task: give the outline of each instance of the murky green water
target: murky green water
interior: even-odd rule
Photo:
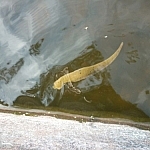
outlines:
[[[98,0],[94,1],[90,0],[84,1],[79,0],[75,1],[71,0],[49,0],[18,1],[2,0],[0,10],[0,23],[1,25],[0,36],[0,100],[9,105],[16,104],[40,107],[45,106],[49,107],[54,106],[65,109],[80,111],[99,111],[118,112],[121,114],[136,116],[138,113],[142,118],[144,114],[134,106],[138,107],[150,117],[150,81],[149,83],[150,75],[149,67],[150,65],[150,53],[149,49],[150,45],[149,37],[150,27],[149,11],[150,2],[145,0],[129,1],[120,1]],[[54,82],[66,73],[65,67],[68,73],[84,67],[93,65],[106,59],[114,53],[121,42],[125,43],[119,55],[113,63],[102,71],[94,73],[85,79],[72,84],[66,84],[60,91],[53,88]]]

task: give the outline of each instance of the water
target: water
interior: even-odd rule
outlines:
[[[52,87],[56,79],[55,75],[60,73],[65,67],[69,67],[69,72],[73,71],[82,67],[92,65],[107,58],[115,52],[121,42],[125,42],[123,48],[120,54],[114,62],[106,69],[102,73],[98,73],[89,77],[82,81],[74,84],[74,87],[81,90],[83,94],[79,99],[82,98],[77,103],[81,104],[84,97],[89,100],[95,103],[87,107],[93,110],[96,108],[93,105],[98,102],[99,107],[97,109],[106,109],[108,102],[115,110],[115,105],[119,106],[118,101],[115,103],[116,96],[119,96],[119,101],[124,100],[139,105],[137,106],[150,116],[150,84],[149,79],[150,73],[149,69],[150,63],[149,39],[150,25],[149,11],[150,2],[145,0],[130,1],[88,0],[75,0],[77,1],[69,0],[44,0],[40,1],[36,0],[29,1],[17,0],[1,0],[0,3],[0,59],[0,99],[6,102],[7,104],[12,105],[16,98],[21,95],[26,95],[39,98],[46,106],[52,103],[56,97],[58,102],[67,102],[67,98],[76,99],[74,93],[68,96],[63,97],[64,101],[60,101],[66,90],[62,89],[60,92],[56,92]],[[112,93],[116,94],[114,97]]]

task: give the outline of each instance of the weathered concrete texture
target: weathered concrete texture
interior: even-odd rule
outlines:
[[[0,113],[0,121],[1,119],[0,126],[1,126],[0,133],[0,149],[9,149],[13,150],[20,149],[38,149],[36,150],[59,149],[65,150],[67,149],[71,150],[78,149],[98,149],[96,150],[103,149],[109,150],[132,149],[149,150],[150,146],[150,132],[145,130],[141,130],[134,127],[131,127],[127,125],[107,124],[102,123],[98,122],[79,122],[71,120],[67,120],[57,119],[53,117],[47,116],[40,116],[34,117],[22,115],[22,116],[11,114],[6,114]]]

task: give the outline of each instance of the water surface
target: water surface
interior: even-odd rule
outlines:
[[[92,101],[97,98],[100,103],[100,110],[106,106],[109,101],[114,106],[118,104],[111,100],[113,96],[109,93],[110,89],[123,100],[135,104],[147,114],[150,116],[150,81],[149,83],[150,75],[149,67],[150,65],[150,53],[149,49],[150,45],[150,23],[149,12],[150,2],[145,0],[130,1],[90,0],[50,0],[52,1],[44,0],[25,0],[1,0],[0,3],[0,86],[0,99],[6,102],[7,104],[12,105],[18,96],[23,95],[27,95],[26,91],[33,89],[37,89],[36,94],[41,100],[44,105],[49,105],[55,98],[57,94],[53,90],[53,93],[51,92],[53,83],[55,79],[55,74],[61,72],[65,66],[69,67],[69,71],[73,71],[81,67],[82,67],[94,64],[107,58],[115,52],[121,42],[124,41],[124,46],[120,54],[113,64],[101,73],[92,76],[83,81],[73,84],[85,93],[87,99],[92,99]],[[109,98],[106,99],[102,92],[94,98],[94,93],[98,88],[102,91],[107,91]],[[62,89],[58,99],[63,98],[64,91]],[[71,94],[71,100],[77,97],[73,94]],[[93,97],[87,95],[90,91]],[[42,87],[43,91],[38,87]],[[105,89],[106,85],[108,90]]]

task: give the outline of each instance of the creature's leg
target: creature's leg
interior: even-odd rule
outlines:
[[[71,92],[78,94],[82,93],[81,92],[80,90],[74,87],[71,81],[69,82],[65,85],[68,91],[69,90]],[[69,71],[68,67],[66,67],[61,71],[64,75],[69,73]],[[69,79],[69,76],[68,77]]]
[[[86,98],[81,91],[81,90],[74,87],[71,81],[66,84],[65,85],[65,86],[69,92],[77,94],[81,94],[85,102],[86,101],[88,103],[89,103],[93,102],[91,100],[87,100]],[[64,75],[69,73],[69,71],[68,67],[66,67],[61,71],[61,75],[62,73]],[[69,76],[68,77],[69,79]]]

